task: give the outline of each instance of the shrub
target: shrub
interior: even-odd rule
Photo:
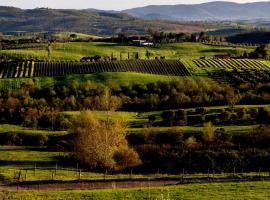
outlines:
[[[181,130],[171,129],[166,132],[158,133],[155,134],[155,140],[156,144],[163,144],[178,145],[182,143],[183,141],[183,132]]]
[[[197,107],[199,108],[195,108],[195,112],[198,114],[204,115],[208,113],[208,109],[203,107]]]
[[[121,147],[115,152],[113,157],[116,163],[115,169],[121,171],[127,168],[134,167],[140,164],[141,164],[141,160],[140,160],[139,156],[135,150],[127,147],[125,146],[126,147]]]
[[[257,120],[259,123],[266,124],[270,124],[270,108],[260,108],[257,115]]]
[[[166,111],[162,112],[161,116],[163,120],[167,125],[172,126],[173,126],[174,121],[175,117],[175,115],[174,111],[169,110],[171,111]]]
[[[214,141],[215,137],[215,130],[212,123],[210,122],[204,124],[204,128],[202,138],[205,143],[210,143]]]
[[[197,141],[195,137],[189,137],[185,142],[186,147],[189,149],[195,149],[199,147],[199,143]]]
[[[175,117],[174,122],[175,120],[175,125],[178,125],[183,126],[187,125],[187,113],[184,109],[180,109],[176,111],[175,112]]]

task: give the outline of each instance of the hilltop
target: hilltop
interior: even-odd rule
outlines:
[[[157,19],[176,20],[180,21],[185,20],[212,20],[210,21],[219,20],[243,20],[266,19],[270,19],[270,15],[269,11],[270,7],[270,2],[263,2],[247,3],[241,4],[237,3],[220,1],[215,1],[217,2],[213,2],[198,4],[190,4],[168,5],[152,5],[144,7],[140,7],[127,10],[123,11],[134,16],[139,17],[146,19]]]
[[[107,11],[103,11],[91,9],[79,10],[56,9],[40,8],[23,10],[25,9],[10,7],[1,7],[0,9],[0,32],[15,31],[25,31],[32,32],[53,31],[57,32],[64,31],[68,31],[84,33],[103,36],[110,35],[117,35],[120,33],[125,33],[130,35],[135,34],[145,34],[148,28],[153,28],[162,31],[172,31],[195,32],[204,30],[205,29],[201,26],[176,22],[172,22],[156,20],[154,21],[141,19],[122,12]]]

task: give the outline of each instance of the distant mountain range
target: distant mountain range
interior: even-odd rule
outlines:
[[[183,20],[230,20],[243,20],[266,19],[270,19],[270,2],[263,2],[249,3],[239,4],[239,3],[216,1],[216,2],[188,5],[181,4],[179,5],[153,5],[125,10],[122,12],[138,17],[146,19],[161,19],[182,21]]]
[[[53,9],[41,8],[24,10],[17,8],[0,6],[0,32],[19,31],[29,31],[33,32],[52,31],[69,31],[85,33],[96,35],[116,35],[120,33],[133,34],[145,34],[149,28],[162,31],[180,31],[189,32],[204,31],[203,27],[199,25],[185,24],[178,22],[172,22],[157,20],[146,20],[132,16],[124,12],[108,11],[104,11],[92,9],[78,10]]]
[[[116,35],[120,33],[125,33],[130,35],[135,34],[145,34],[149,28],[160,31],[187,32],[197,32],[204,31],[208,28],[203,22],[196,23],[192,21],[208,21],[231,20],[261,20],[270,22],[270,2],[263,2],[239,4],[230,2],[212,2],[208,3],[188,5],[164,5],[160,6],[156,5],[143,7],[120,11],[107,11],[92,9],[77,10],[67,9],[50,9],[46,8],[28,9],[27,10],[11,7],[0,6],[0,32],[17,31],[29,31],[33,32],[52,31],[68,31],[85,33],[95,35]]]

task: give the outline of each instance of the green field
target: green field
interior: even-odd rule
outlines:
[[[157,200],[170,199],[174,200],[179,199],[198,199],[203,200],[216,199],[223,200],[236,199],[234,200],[243,199],[259,199],[264,200],[270,198],[270,192],[268,189],[270,186],[270,181],[262,181],[260,182],[220,183],[196,184],[191,184],[175,186],[162,187],[154,188],[150,186],[149,188],[120,189],[84,191],[80,190],[70,191],[44,191],[40,192],[34,191],[28,192],[30,191],[10,192],[6,192],[2,194],[5,198],[12,199],[100,199],[104,200],[119,199],[130,199],[134,200],[145,199],[155,199]]]
[[[37,130],[31,129],[16,125],[6,124],[0,124],[0,134],[3,133],[10,133],[27,134],[33,134],[50,135],[61,135],[66,134],[66,131],[57,131],[41,130]]]
[[[16,89],[20,88],[22,84],[34,84],[40,87],[47,87],[52,86],[55,84],[66,84],[71,82],[75,79],[84,82],[88,80],[98,84],[100,84],[111,87],[115,85],[131,85],[135,83],[152,83],[160,81],[171,81],[181,79],[184,77],[171,76],[151,74],[146,74],[131,72],[107,72],[105,73],[86,74],[80,75],[70,75],[63,77],[46,77],[24,78],[20,78],[0,79],[0,90],[9,89]]]
[[[81,43],[74,42],[70,43],[55,43],[51,44],[50,59],[59,60],[79,60],[83,57],[88,56],[100,55],[101,56],[108,56],[113,55],[119,59],[120,59],[120,54],[121,52],[123,60],[128,58],[128,53],[130,53],[130,57],[132,57],[134,53],[138,52],[140,57],[141,58],[145,58],[146,50],[149,50],[153,58],[156,56],[164,56],[168,59],[169,58],[177,59],[182,58],[197,59],[203,56],[210,57],[216,54],[226,54],[234,52],[242,53],[249,52],[254,49],[250,47],[241,48],[227,47],[218,47],[196,43],[188,43],[190,42],[181,43],[165,44],[160,47],[156,47],[150,48],[130,46],[117,43],[103,43],[99,42]],[[35,58],[48,59],[48,53],[46,49],[19,49],[17,50],[1,50],[0,53],[7,54],[20,55],[24,57],[30,57]]]

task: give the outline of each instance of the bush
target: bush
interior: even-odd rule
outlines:
[[[130,148],[124,147],[120,147],[115,153],[113,157],[116,163],[115,169],[119,171],[121,171],[127,168],[129,168],[137,166],[142,163],[139,157],[139,156],[135,150]]]
[[[155,136],[155,143],[158,144],[163,144],[178,145],[182,143],[183,141],[183,132],[181,130],[171,129],[166,132],[161,133],[157,133],[153,136]]]
[[[175,115],[174,111],[169,110],[171,111],[166,111],[162,112],[161,116],[166,125],[173,126],[174,121],[175,117]]]
[[[264,124],[269,124],[270,126],[270,108],[260,108],[258,112],[257,119],[258,122]]]
[[[43,114],[38,120],[38,126],[43,128],[47,128],[52,126],[52,124],[51,117],[47,114]]]
[[[203,124],[205,121],[205,116],[203,115],[191,115],[193,116],[188,116],[188,125],[194,125]]]
[[[231,143],[232,139],[232,134],[227,133],[225,130],[226,129],[221,128],[220,129],[216,129],[215,132],[215,139],[218,145],[219,144],[227,144]]]
[[[183,126],[187,125],[187,113],[184,109],[180,109],[176,111],[175,112],[175,117],[174,122],[175,120],[175,125]]]
[[[208,109],[203,107],[197,107],[199,108],[195,108],[196,115],[197,114],[199,114],[204,115],[208,113]]]
[[[152,125],[153,125],[156,120],[156,115],[150,115],[148,118],[149,124]]]
[[[5,133],[7,134],[2,134],[1,144],[4,145],[8,145],[27,146],[43,146],[47,145],[48,141],[48,137],[46,135],[42,134],[36,134],[18,133]]]

